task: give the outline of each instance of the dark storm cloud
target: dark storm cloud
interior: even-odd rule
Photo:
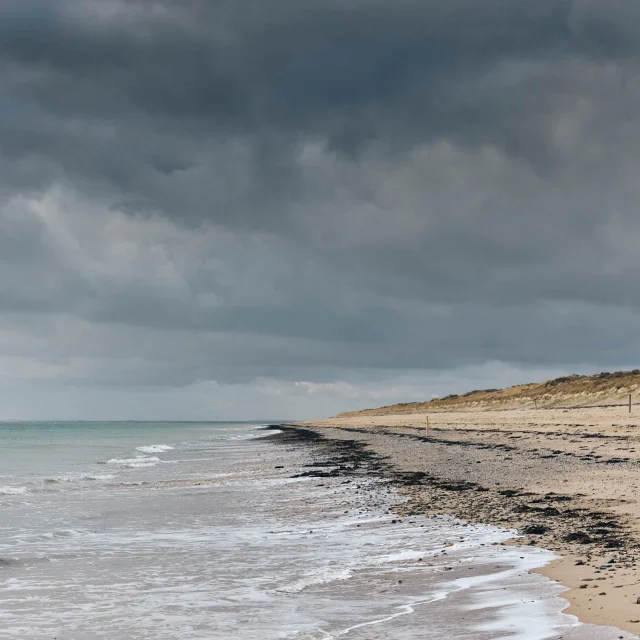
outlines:
[[[287,196],[287,187],[298,183],[294,156],[303,136],[318,136],[340,151],[352,153],[378,139],[393,147],[406,147],[426,140],[445,139],[468,145],[496,144],[536,162],[548,161],[543,127],[556,100],[553,73],[546,88],[542,77],[535,95],[521,89],[518,70],[500,76],[499,67],[508,61],[553,63],[571,53],[619,54],[619,50],[604,51],[595,24],[600,16],[599,7],[567,2],[490,1],[384,2],[243,2],[132,2],[9,3],[0,26],[0,52],[4,86],[2,147],[11,158],[36,153],[60,163],[66,171],[107,181],[163,208],[147,184],[152,174],[166,175],[210,160],[209,172],[223,161],[215,151],[228,139],[239,135],[248,148],[252,185],[263,199],[265,195]],[[195,204],[182,213],[224,215]],[[615,14],[606,18],[608,32],[616,30]],[[627,30],[622,4],[618,26]],[[499,74],[479,82],[478,75]]]
[[[634,362],[640,354],[635,328],[640,301],[636,280],[640,268],[637,167],[640,154],[639,8],[632,2],[498,0],[200,1],[25,1],[4,3],[0,32],[0,311],[8,323],[24,327],[24,313],[41,317],[42,343],[26,330],[23,343],[11,331],[2,349],[67,368],[68,379],[103,384],[132,383],[180,385],[207,378],[239,382],[257,375],[293,380],[375,376],[381,370],[464,367],[494,360],[545,366]],[[60,317],[83,331],[60,330]]]
[[[210,206],[193,195],[181,208],[172,205],[169,214],[223,219],[225,223],[253,220],[246,209],[278,201],[270,211],[272,221],[307,184],[295,161],[304,139],[318,137],[335,149],[351,155],[380,140],[393,152],[430,140],[447,140],[463,145],[494,144],[545,169],[554,161],[546,130],[572,85],[552,68],[568,56],[618,57],[629,47],[628,10],[621,3],[604,19],[598,6],[583,2],[471,1],[394,2],[271,2],[133,2],[10,3],[0,27],[0,62],[4,80],[2,147],[9,160],[39,155],[73,175],[111,183],[136,205],[165,210],[172,204],[152,184],[160,179],[172,183],[182,171],[201,168],[212,174],[230,160],[250,180],[240,206]],[[228,158],[230,139],[243,146],[243,158]],[[507,63],[549,65],[547,69],[503,69]],[[615,40],[617,30],[628,45],[604,48],[603,39]]]

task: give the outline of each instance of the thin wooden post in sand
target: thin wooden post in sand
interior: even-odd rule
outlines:
[[[632,400],[632,396],[633,395],[629,394],[629,401],[628,405],[629,413],[631,413]]]
[[[428,437],[429,433],[429,419],[427,414],[426,419],[426,434]]]

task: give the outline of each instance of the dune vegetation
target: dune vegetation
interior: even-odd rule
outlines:
[[[640,368],[630,371],[604,372],[593,375],[570,375],[542,382],[517,385],[501,389],[491,389],[475,390],[460,394],[454,394],[424,402],[410,402],[359,411],[342,413],[339,417],[345,417],[357,415],[374,415],[487,409],[541,408],[583,407],[602,406],[627,403],[631,394],[634,405],[637,401],[633,396],[637,394],[640,403]]]

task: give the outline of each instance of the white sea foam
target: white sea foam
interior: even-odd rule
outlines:
[[[156,453],[161,453],[175,449],[172,446],[163,444],[155,444],[153,445],[149,445],[137,447],[136,450],[145,453],[149,454]]]
[[[26,487],[4,486],[0,486],[0,495],[23,495],[29,493],[29,489]]]
[[[277,588],[276,592],[293,593],[298,593],[306,588],[318,585],[331,583],[333,582],[346,580],[350,578],[353,571],[349,568],[344,568],[338,570],[322,569],[315,573],[311,573],[303,578],[289,584]]]
[[[138,456],[134,458],[114,458],[107,461],[107,464],[116,465],[127,468],[140,468],[153,466],[159,463],[160,459],[154,456]]]
[[[111,474],[70,474],[68,475],[49,477],[44,479],[44,484],[69,483],[81,481],[92,481],[107,480],[115,478],[115,475]]]
[[[391,614],[385,617],[360,623],[347,628],[337,633],[336,636],[341,636],[349,634],[352,631],[365,627],[382,624],[393,620],[398,617],[414,613],[417,606],[421,605],[430,604],[444,599],[448,596],[447,592],[442,591],[434,594],[430,597],[426,599],[410,603],[412,604],[402,605],[396,607],[397,612]],[[331,638],[333,636],[326,634]]]

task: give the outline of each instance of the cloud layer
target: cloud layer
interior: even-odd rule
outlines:
[[[473,386],[490,386],[566,371],[638,365],[640,192],[636,174],[640,150],[639,9],[629,2],[460,0],[247,1],[23,0],[7,3],[0,27],[0,374],[7,389],[8,416],[91,415],[157,417],[168,409],[162,398],[171,398],[171,417],[288,416],[423,397]],[[111,411],[121,397],[122,413]]]

